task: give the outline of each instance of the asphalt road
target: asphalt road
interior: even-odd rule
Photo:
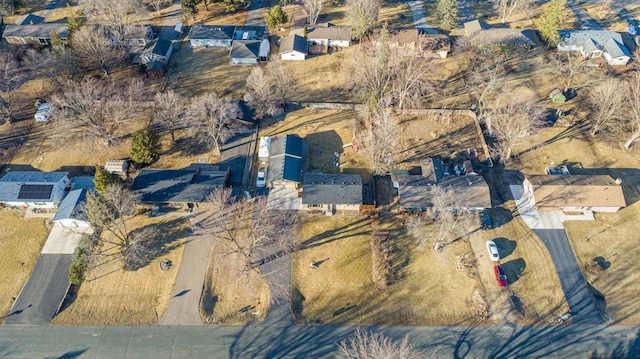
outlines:
[[[336,343],[353,333],[355,327],[315,327],[246,325],[248,326],[148,326],[126,327],[54,327],[48,326],[0,328],[0,357],[7,358],[151,358],[155,359],[176,358],[333,358]],[[548,327],[502,325],[498,326],[486,326],[450,327],[376,327],[367,329],[382,332],[397,341],[408,334],[415,348],[427,354],[435,352],[438,357],[467,358],[586,358],[595,353],[598,357],[617,358],[634,358],[640,355],[639,327],[595,326],[582,326],[576,325]]]
[[[5,320],[4,325],[48,325],[58,309],[66,295],[70,284],[68,277],[71,260],[71,254],[41,254],[38,259],[34,268],[28,280],[14,304],[11,311]],[[2,341],[0,338],[0,346]]]
[[[573,317],[573,323],[578,324],[603,324],[604,320],[598,312],[592,299],[592,293],[585,282],[571,247],[564,229],[533,229],[534,233],[541,239],[549,251],[551,257],[558,274],[566,299]]]

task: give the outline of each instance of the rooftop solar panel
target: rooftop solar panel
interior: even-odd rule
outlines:
[[[54,185],[35,185],[25,184],[21,186],[18,196],[18,199],[49,199]]]

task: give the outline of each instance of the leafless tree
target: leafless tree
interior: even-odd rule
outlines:
[[[153,119],[153,121],[163,128],[165,130],[169,131],[173,142],[175,142],[175,131],[183,127],[184,126],[183,119],[187,106],[185,99],[181,96],[177,94],[172,90],[156,93],[154,99],[155,109]]]
[[[151,7],[157,12],[158,16],[162,15],[162,9],[170,5],[173,2],[170,0],[143,0],[143,3]]]
[[[564,91],[566,91],[574,85],[573,82],[574,77],[585,69],[585,61],[582,55],[577,51],[556,51],[552,57],[554,66],[564,79]]]
[[[377,41],[368,42],[362,45],[363,49],[362,53],[354,53],[352,73],[355,75],[352,78],[354,87],[359,95],[371,110],[375,110],[378,106],[378,102],[388,97],[395,74],[393,70],[391,50],[389,46],[388,32],[384,26]]]
[[[87,15],[105,27],[113,37],[112,39],[115,44],[123,49],[128,56],[131,46],[129,39],[142,37],[145,30],[139,23],[146,14],[141,0],[112,0],[108,1],[98,0],[80,0],[80,4]]]
[[[109,73],[111,67],[124,59],[124,53],[120,48],[114,47],[105,34],[105,29],[99,25],[95,26],[85,25],[76,30],[73,35],[72,47],[73,53],[81,62],[87,70],[99,70],[103,71],[106,77]]]
[[[496,59],[492,52],[488,51],[479,54],[475,49],[469,49],[473,55],[463,79],[468,92],[473,102],[477,107],[477,117],[486,124],[487,132],[492,136],[494,128],[491,117],[487,116],[487,112],[503,87],[506,81],[506,77],[503,67],[503,62],[501,58]]]
[[[254,115],[255,119],[261,119],[275,114],[277,108],[273,98],[273,91],[272,86],[262,67],[255,67],[246,79],[246,93],[249,98],[248,103],[255,113]]]
[[[304,8],[305,12],[307,16],[307,22],[311,25],[315,25],[322,10],[323,5],[326,0],[303,0]]]
[[[221,145],[233,135],[237,129],[237,124],[235,120],[240,116],[240,110],[237,103],[221,98],[214,94],[205,94],[193,100],[187,112],[187,122],[190,129],[199,133],[206,135],[206,141],[213,144],[219,153],[221,150]]]
[[[364,123],[361,128],[359,137],[361,138],[363,152],[368,159],[374,174],[384,174],[389,172],[395,163],[394,158],[397,152],[399,134],[398,121],[393,114],[385,101],[381,101],[377,109],[372,113],[363,113],[362,116],[370,121]]]
[[[628,79],[628,89],[627,93],[632,95],[626,96],[626,102],[627,113],[625,117],[627,124],[627,130],[626,134],[627,138],[624,144],[624,149],[629,149],[632,145],[640,140],[640,71],[634,71]]]
[[[609,78],[590,89],[589,98],[591,104],[595,110],[591,114],[590,118],[591,122],[591,133],[594,137],[614,120],[621,119],[622,112],[619,109],[624,105],[625,97],[620,95],[620,89],[624,87],[624,83],[620,80],[616,78]]]
[[[518,14],[530,8],[533,2],[532,0],[493,0],[494,5],[497,9],[500,15],[501,21],[504,25],[507,17],[513,14]]]
[[[429,79],[428,75],[434,71],[433,62],[423,57],[413,56],[396,56],[392,69],[394,75],[392,85],[392,92],[396,105],[399,109],[410,108],[420,108],[425,96],[434,91],[434,82]]]
[[[494,156],[498,157],[503,163],[510,161],[515,146],[520,142],[522,138],[529,136],[544,125],[544,118],[545,108],[539,105],[532,99],[521,99],[509,97],[505,99],[503,105],[498,104],[497,108],[491,110],[487,115],[493,125],[494,130],[493,134],[496,140],[493,150]]]
[[[25,74],[24,69],[18,61],[12,47],[10,47],[0,51],[0,88],[4,95],[0,97],[1,102],[0,106],[6,114],[6,118],[10,123],[14,117],[12,108],[14,97],[14,90],[21,85],[25,78]]]
[[[42,77],[46,78],[57,88],[61,88],[67,83],[69,79],[79,75],[79,68],[76,58],[69,47],[63,46],[58,48],[47,48],[37,51],[33,49],[28,49],[25,58],[26,63],[33,77]]]
[[[410,342],[408,334],[398,343],[394,342],[391,338],[380,333],[371,332],[361,329],[357,329],[354,335],[342,341],[338,345],[338,350],[336,357],[342,359],[366,359],[370,358],[383,359],[422,359],[433,358],[433,356],[427,355],[416,350]]]
[[[92,141],[100,141],[107,146],[115,144],[120,136],[120,128],[122,124],[129,122],[140,114],[140,104],[139,100],[142,89],[142,81],[138,79],[128,79],[124,89],[119,87],[112,81],[99,81],[90,79],[80,82],[70,82],[64,90],[52,97],[51,102],[53,109],[53,120],[66,127],[65,136],[74,136],[83,137]]]
[[[597,4],[598,6],[598,14],[600,17],[604,17],[610,12],[614,9],[612,7],[614,0],[598,0]]]
[[[380,4],[378,0],[347,0],[346,5],[348,9],[348,15],[350,24],[352,28],[352,37],[361,41],[365,34],[369,33],[369,30],[376,26],[378,22],[378,17],[380,8]]]
[[[282,107],[285,108],[287,99],[295,90],[295,82],[290,72],[285,69],[279,58],[269,62],[266,68],[266,75],[277,97],[281,102]]]

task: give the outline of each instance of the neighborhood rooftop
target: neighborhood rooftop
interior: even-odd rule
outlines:
[[[189,39],[216,39],[229,40],[233,39],[233,35],[236,28],[236,25],[212,25],[194,24],[191,28],[189,35]]]
[[[396,179],[399,185],[398,191],[399,195],[399,206],[405,209],[422,209],[430,207],[434,205],[431,199],[434,188],[439,187],[446,190],[450,190],[464,208],[491,208],[491,200],[489,188],[483,177],[479,175],[472,174],[461,176],[448,176],[438,183],[428,178],[421,175],[398,176]]]
[[[559,30],[558,32],[563,46],[571,46],[582,47],[584,54],[594,50],[606,52],[613,57],[628,56],[632,56],[628,50],[624,45],[621,35],[617,32],[604,30]]]
[[[360,175],[346,174],[332,174],[310,173],[305,173],[303,179],[303,189],[302,204],[350,204],[357,205],[362,204],[363,195],[362,194],[362,180]]]
[[[605,175],[527,175],[526,178],[531,184],[533,189],[536,202],[539,206],[548,207],[565,207],[569,206],[582,207],[622,207],[627,206],[622,188],[611,176]]]
[[[207,196],[215,189],[225,186],[228,178],[228,171],[201,171],[197,168],[189,168],[179,170],[159,169],[148,169],[142,170],[133,183],[132,189],[140,195],[142,203],[200,203],[207,202]]]
[[[304,37],[297,35],[290,35],[282,38],[280,46],[280,53],[284,53],[294,51],[302,53],[307,54],[308,46],[307,41]]]
[[[269,163],[269,169],[267,172],[267,182],[282,180],[301,182],[301,175],[303,167],[303,154],[304,148],[302,140],[298,135],[288,135],[272,137],[270,146]]]
[[[86,220],[87,216],[83,208],[83,204],[87,201],[86,200],[87,189],[79,189],[77,190],[70,191],[67,195],[62,201],[53,219],[53,222],[68,218]]]
[[[322,23],[308,28],[308,39],[327,39],[334,40],[351,41],[351,26],[336,26],[330,23]]]

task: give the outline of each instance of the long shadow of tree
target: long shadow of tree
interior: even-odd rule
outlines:
[[[151,234],[140,240],[134,245],[128,247],[123,250],[123,269],[129,271],[135,271],[146,266],[155,259],[167,254],[182,245],[179,239],[187,236],[188,232],[188,227],[184,218],[178,218],[166,222],[150,224],[136,229],[132,232],[133,236],[137,232],[145,232]]]

